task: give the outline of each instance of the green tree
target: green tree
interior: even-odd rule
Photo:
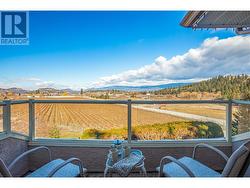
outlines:
[[[83,89],[81,87],[80,94],[81,95],[83,95]]]
[[[246,93],[250,93],[250,76],[243,74],[241,75],[234,76],[230,75],[226,76],[221,76],[221,75],[208,80],[199,82],[184,86],[174,88],[170,88],[157,91],[154,92],[154,94],[162,94],[160,95],[169,94],[174,94],[177,96],[182,92],[210,92],[217,93],[221,92],[222,98],[226,99],[230,99],[234,98],[235,99],[239,98],[238,99],[242,98],[243,94]]]

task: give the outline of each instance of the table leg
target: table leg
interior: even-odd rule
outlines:
[[[105,168],[104,173],[104,177],[107,177],[109,173],[109,168]]]
[[[141,170],[143,177],[147,177],[147,172],[144,166],[143,167],[142,165]]]

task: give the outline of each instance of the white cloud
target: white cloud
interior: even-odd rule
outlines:
[[[205,40],[198,48],[191,49],[184,54],[175,56],[170,59],[169,60],[162,56],[157,57],[154,63],[142,67],[136,70],[130,70],[114,75],[100,78],[98,82],[92,83],[96,87],[114,85],[141,85],[158,84],[174,82],[187,82],[200,80],[219,75],[234,74],[250,74],[250,36],[235,36],[227,39],[209,38]]]
[[[31,77],[31,78],[22,79],[25,81],[30,81],[32,82],[35,81],[33,82],[40,81],[42,80],[40,78]]]
[[[56,84],[52,81],[42,81],[35,83],[36,86],[40,88],[54,87],[55,85]]]
[[[198,48],[191,49],[181,55],[177,55],[167,60],[164,56],[157,57],[153,63],[134,70],[125,71],[118,74],[113,75],[100,78],[97,82],[87,84],[86,86],[75,83],[68,83],[64,85],[64,83],[58,83],[54,81],[41,79],[34,77],[13,79],[2,76],[0,78],[0,88],[20,87],[26,89],[36,89],[40,87],[68,88],[80,90],[80,88],[93,87],[100,87],[114,85],[129,85],[133,86],[140,85],[150,85],[163,84],[177,82],[191,82],[198,81],[219,75],[234,74],[250,74],[250,36],[237,36],[225,39],[211,38],[205,40]]]

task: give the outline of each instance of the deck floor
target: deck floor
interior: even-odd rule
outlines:
[[[104,173],[98,172],[92,172],[88,173],[87,177],[104,177]],[[148,172],[147,175],[147,177],[158,177],[158,173],[156,172]],[[135,172],[131,173],[128,177],[143,177],[139,174],[141,173]],[[119,175],[114,173],[113,175],[112,173],[112,177],[120,177]]]

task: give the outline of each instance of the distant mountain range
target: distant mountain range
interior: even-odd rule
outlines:
[[[111,90],[128,91],[136,92],[151,91],[155,91],[164,89],[173,88],[189,85],[192,83],[172,83],[168,84],[145,86],[113,86],[97,88],[93,88],[89,90],[96,91],[94,90],[100,91]]]
[[[174,88],[189,85],[192,83],[169,83],[171,84],[167,84],[148,86],[113,86],[107,87],[93,88],[85,90],[86,91],[101,91],[116,90],[130,92],[128,91],[135,92],[155,91],[159,90],[171,88]],[[13,87],[14,88],[10,88],[6,89],[0,88],[0,93],[7,93],[26,94],[35,94],[33,93],[40,94],[46,94],[61,93],[78,94],[81,92],[79,91],[78,91],[70,89],[65,89],[45,88],[40,88],[36,90],[26,90],[21,88]]]
[[[30,92],[30,91],[22,89],[23,88],[10,88],[6,89],[0,88],[0,93],[7,93],[5,92],[17,93],[24,94]]]
[[[10,88],[6,89],[0,88],[0,93],[7,93],[5,92],[11,93],[9,92],[19,94],[19,93],[21,94],[42,93],[40,94],[45,93],[64,93],[66,92],[70,94],[79,94],[79,91],[77,91],[70,89],[63,89],[47,88],[40,88],[36,90],[27,90],[20,88],[12,87],[14,88]]]
[[[240,75],[232,75],[222,76],[220,75],[210,79],[199,82],[191,83],[174,83],[158,85],[138,86],[115,86],[95,88],[91,88],[83,91],[106,91],[115,90],[129,92],[143,92],[152,91],[156,94],[178,94],[181,92],[220,92],[223,98],[239,98],[243,97],[243,94],[249,97],[250,89],[250,76],[245,74]],[[15,87],[6,89],[0,88],[0,94],[10,93],[8,92],[19,94],[35,94],[54,95],[66,93],[71,94],[80,94],[80,90],[78,91],[70,89],[40,88],[36,90],[27,90],[20,88]]]

